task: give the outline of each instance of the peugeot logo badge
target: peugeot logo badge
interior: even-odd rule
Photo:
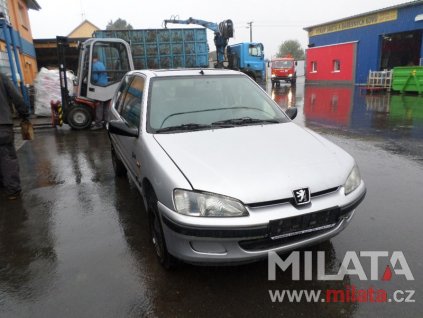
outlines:
[[[296,206],[297,205],[304,205],[310,203],[310,193],[309,188],[302,188],[300,189],[294,190],[293,193]]]

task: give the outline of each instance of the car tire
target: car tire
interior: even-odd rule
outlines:
[[[126,176],[127,172],[127,170],[123,163],[122,162],[117,156],[115,151],[113,147],[111,149],[111,153],[112,163],[116,178],[117,177],[122,177]]]
[[[280,82],[278,80],[276,83],[276,87],[280,87]]]
[[[72,107],[68,113],[67,117],[67,121],[68,123],[71,127],[72,128],[76,130],[81,130],[86,129],[90,127],[92,122],[92,115],[90,110],[88,107],[81,105],[77,105]]]
[[[161,265],[166,269],[170,269],[175,266],[175,258],[168,253],[167,247],[165,239],[163,232],[162,223],[159,214],[157,205],[158,201],[156,195],[151,191],[147,192],[148,210],[148,216],[150,232],[151,239],[155,250],[156,255]]]

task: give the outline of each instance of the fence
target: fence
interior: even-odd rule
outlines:
[[[383,71],[369,71],[368,81],[367,82],[367,86],[371,88],[382,88],[390,90],[391,89],[392,81],[392,70],[385,70]]]

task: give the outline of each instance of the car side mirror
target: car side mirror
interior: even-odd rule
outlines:
[[[108,122],[107,127],[108,131],[113,134],[130,137],[138,137],[139,133],[138,129],[131,127],[130,127],[125,123],[121,121],[117,120],[112,120]]]
[[[285,112],[290,119],[292,120],[296,118],[298,112],[297,107],[290,107],[286,109]]]

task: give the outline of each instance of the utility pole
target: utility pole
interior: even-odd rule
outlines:
[[[80,0],[81,14],[82,21],[86,20],[85,19],[85,13],[82,2],[84,1]]]
[[[249,21],[251,22],[247,22],[247,25],[249,25],[250,33],[250,42],[252,42],[252,27],[253,21]]]

